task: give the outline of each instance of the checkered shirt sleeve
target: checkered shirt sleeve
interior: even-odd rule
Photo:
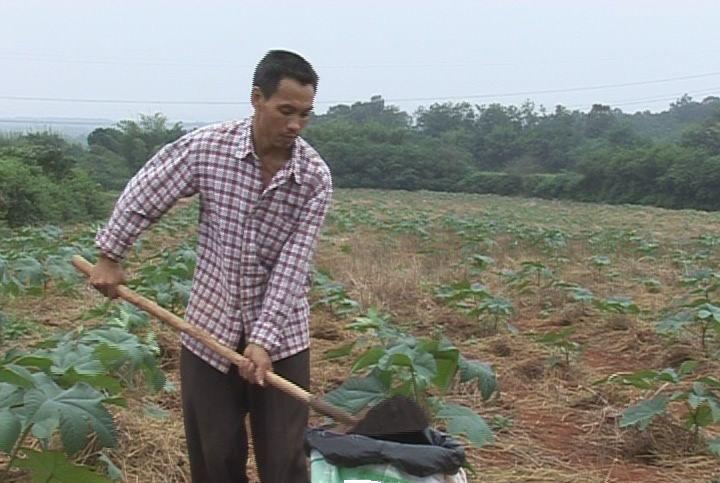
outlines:
[[[158,219],[181,197],[191,196],[197,191],[194,181],[190,137],[186,136],[162,148],[129,182],[115,206],[107,225],[98,232],[95,241],[101,252],[110,259],[117,261],[123,259],[139,235],[149,226]]]
[[[271,273],[259,318],[253,323],[248,342],[256,344],[271,352],[277,351],[281,344],[281,336],[289,312],[296,306],[298,297],[304,296],[305,287],[314,249],[328,209],[332,191],[330,179],[327,175],[316,196],[312,197],[304,208],[304,214],[299,223],[297,230],[286,242]]]

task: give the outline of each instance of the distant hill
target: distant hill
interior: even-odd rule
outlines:
[[[14,117],[12,118],[0,118],[0,133],[22,133],[48,131],[62,135],[64,137],[77,142],[85,143],[88,134],[97,127],[107,127],[113,125],[116,121],[107,119],[95,118],[51,117],[46,118],[26,117]]]
[[[0,134],[7,133],[16,133],[39,132],[49,131],[60,135],[69,140],[85,144],[87,140],[87,136],[96,128],[113,126],[119,120],[114,120],[102,118],[49,117],[14,117],[10,118],[0,118]],[[192,130],[206,125],[212,123],[209,121],[183,121],[182,123],[186,130]]]

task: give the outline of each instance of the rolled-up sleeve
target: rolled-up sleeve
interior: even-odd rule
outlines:
[[[139,235],[155,221],[161,217],[179,198],[189,196],[197,192],[194,173],[192,150],[192,137],[187,135],[161,149],[129,182],[116,204],[108,222],[98,233],[95,239],[96,246],[107,257],[116,261],[123,259]]]
[[[258,345],[272,352],[280,347],[283,329],[289,312],[295,307],[298,299],[303,293],[316,243],[329,207],[332,190],[331,182],[328,176],[327,181],[307,203],[300,218],[296,232],[289,238],[281,250],[276,263],[271,273],[259,317],[252,325],[252,329],[248,342]]]

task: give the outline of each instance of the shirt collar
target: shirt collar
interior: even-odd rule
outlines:
[[[242,121],[239,127],[238,138],[237,145],[238,143],[237,157],[242,160],[245,160],[251,154],[254,158],[258,158],[255,152],[252,136],[252,116]]]
[[[284,182],[292,175],[298,184],[302,184],[305,176],[306,163],[304,154],[305,148],[302,140],[299,136],[294,142],[291,151],[290,159],[281,170]],[[259,158],[256,153],[253,141],[252,132],[252,116],[243,121],[243,125],[239,134],[238,147],[237,156],[244,161],[251,161]]]

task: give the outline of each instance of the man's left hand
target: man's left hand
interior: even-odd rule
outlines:
[[[241,375],[252,383],[265,387],[265,373],[272,370],[272,363],[268,352],[262,347],[252,343],[247,345],[243,354],[250,362],[246,367],[239,367],[239,371]]]

